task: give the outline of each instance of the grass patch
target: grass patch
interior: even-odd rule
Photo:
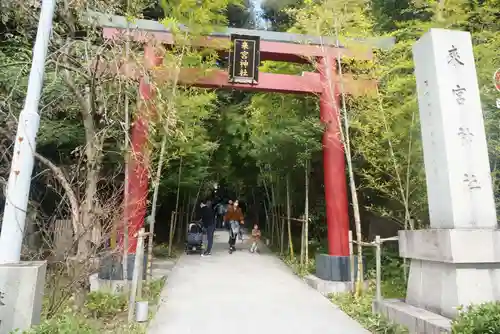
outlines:
[[[161,259],[169,258],[173,259],[178,258],[181,253],[182,253],[183,249],[180,245],[173,245],[172,247],[171,256],[168,255],[169,251],[169,248],[167,243],[164,243],[156,245],[153,248],[153,254],[154,258]]]
[[[373,284],[370,284],[368,289],[364,291],[363,295],[359,297],[355,297],[351,292],[331,295],[330,300],[337,305],[343,311],[373,333],[396,334],[403,334],[409,332],[402,326],[392,323],[379,314],[372,313],[372,302],[375,297],[375,288]],[[402,296],[398,296],[400,288],[398,286],[395,290],[392,286],[386,284],[383,288],[383,295],[387,297],[392,295],[392,298]]]
[[[315,261],[311,260],[301,266],[300,263],[300,259],[296,258],[292,258],[291,259],[289,255],[282,255],[284,256],[280,256],[281,260],[290,267],[295,274],[302,278],[314,272],[315,270]]]
[[[147,323],[143,324],[127,322],[128,308],[128,295],[124,294],[113,294],[109,292],[98,291],[89,293],[86,298],[83,308],[76,312],[69,303],[64,309],[55,316],[48,319],[43,319],[41,323],[29,330],[24,332],[24,334],[109,334],[113,333],[122,334],[146,334]],[[157,279],[149,282],[144,282],[142,293],[143,300],[148,300],[150,304],[150,319],[155,308],[154,305],[158,303],[160,295],[165,282],[163,279]]]

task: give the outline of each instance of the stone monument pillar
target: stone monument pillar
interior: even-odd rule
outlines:
[[[405,303],[451,318],[456,315],[458,306],[500,299],[500,233],[497,229],[497,222],[484,125],[470,33],[440,29],[431,29],[414,46],[413,50],[424,155],[430,222],[430,229],[413,231],[400,231],[400,256],[412,259]]]
[[[411,259],[406,301],[386,300],[374,302],[374,308],[396,322],[406,325],[411,333],[424,333],[429,334],[451,332],[450,318],[456,317],[458,307],[500,299],[500,232],[497,228],[497,221],[484,125],[470,33],[465,32],[431,28],[414,46],[413,50],[424,156],[430,221],[430,229],[399,232],[399,251],[401,256]]]

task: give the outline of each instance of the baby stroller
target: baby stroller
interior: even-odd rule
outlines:
[[[191,222],[188,227],[187,237],[185,245],[185,253],[190,254],[193,252],[202,252],[203,240],[203,228],[199,222]]]

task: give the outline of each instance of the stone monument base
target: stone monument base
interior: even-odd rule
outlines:
[[[99,275],[98,276],[99,279],[108,280],[123,280],[123,269],[121,256],[117,256],[113,254],[112,255],[104,256],[100,259]],[[127,279],[132,280],[134,269],[135,260],[136,254],[128,254],[127,259]],[[145,253],[143,263],[143,279],[147,278],[146,277],[147,269],[147,256]]]
[[[397,299],[387,299],[379,302],[375,301],[373,303],[373,312],[381,314],[391,321],[405,326],[411,334],[436,334],[451,333],[451,320],[447,318],[424,309],[415,307]]]
[[[91,292],[95,292],[99,291],[108,292],[114,294],[120,294],[125,292],[129,290],[130,285],[131,281],[102,279],[99,278],[98,273],[96,273],[89,276],[89,283]]]
[[[314,275],[308,275],[303,278],[307,284],[325,296],[332,294],[342,293],[353,290],[353,281],[346,282],[336,281],[329,281],[321,279]],[[364,285],[365,289],[368,288],[368,282],[365,280]]]
[[[131,286],[131,280],[127,280],[127,283],[123,280],[111,279],[103,279],[99,277],[99,273],[95,273],[91,275],[90,274],[89,279],[90,291],[104,291],[116,294],[122,293]],[[175,259],[154,259],[152,265],[152,279],[165,279],[169,275],[176,263]]]
[[[41,314],[42,303],[44,292],[46,268],[46,262],[22,262],[15,264],[0,264],[0,334],[7,334],[17,329],[21,331],[28,330],[31,326],[39,323]]]
[[[412,231],[399,231],[399,250],[400,256],[411,259],[410,270],[407,289],[407,295],[405,301],[397,300],[383,300],[379,302],[375,301],[373,305],[374,311],[385,315],[389,320],[406,326],[411,333],[423,333],[430,334],[451,333],[451,320],[457,315],[459,307],[482,303],[491,301],[500,300],[500,230],[486,229],[429,229]]]
[[[400,256],[411,259],[411,263],[407,290],[406,303],[419,308],[425,309],[448,318],[454,318],[457,314],[457,307],[483,303],[490,301],[500,300],[500,231],[488,229],[427,229],[429,230],[406,231],[399,231],[399,248]]]

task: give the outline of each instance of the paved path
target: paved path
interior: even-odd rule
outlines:
[[[161,300],[160,306],[149,328],[148,334],[311,334],[365,334],[369,333],[319,293],[311,288],[291,272],[285,264],[271,254],[249,254],[247,245],[238,241],[236,246],[238,250],[230,255],[227,251],[227,232],[217,231],[213,256],[204,259],[197,255],[183,255],[169,276]]]

